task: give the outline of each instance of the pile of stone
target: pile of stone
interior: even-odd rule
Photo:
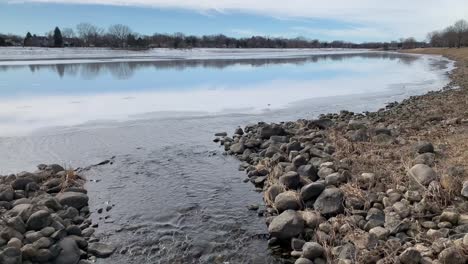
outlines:
[[[96,258],[109,256],[115,251],[114,247],[100,242],[94,235],[96,225],[93,225],[89,218],[90,212],[87,192],[83,187],[85,180],[74,171],[65,169],[59,165],[38,165],[38,171],[34,173],[24,172],[14,175],[0,176],[0,263],[5,264],[38,263],[73,264],[84,264],[94,262]]]
[[[403,181],[390,185],[383,184],[384,180],[371,171],[353,175],[351,171],[352,162],[335,159],[336,146],[330,143],[329,135],[332,128],[339,128],[350,142],[373,141],[382,144],[393,144],[399,140],[391,130],[383,127],[372,127],[367,123],[361,121],[360,116],[345,111],[333,116],[326,116],[318,120],[301,120],[277,124],[261,123],[237,129],[231,138],[225,133],[217,133],[214,141],[220,143],[228,154],[235,155],[241,162],[240,169],[246,170],[249,181],[264,192],[266,222],[271,237],[269,243],[273,249],[286,250],[297,264],[326,263],[394,263],[411,264],[440,263],[467,264],[468,242],[468,182],[464,182],[462,192],[451,193],[442,190],[449,184],[432,169],[435,157],[434,146],[427,142],[421,142],[415,146],[415,158]],[[464,174],[463,168],[453,170],[454,174]]]

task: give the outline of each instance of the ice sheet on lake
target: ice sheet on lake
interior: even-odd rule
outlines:
[[[0,65],[24,65],[76,63],[89,63],[107,61],[144,61],[173,60],[190,59],[194,60],[209,59],[254,59],[277,58],[288,58],[307,55],[340,54],[350,54],[368,52],[368,50],[357,49],[353,50],[345,49],[219,49],[215,48],[211,49],[151,49],[142,51],[120,50],[116,50],[104,48],[66,48],[62,49],[50,48],[22,47],[8,47],[6,48],[0,48]]]

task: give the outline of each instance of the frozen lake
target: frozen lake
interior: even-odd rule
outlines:
[[[262,234],[267,234],[263,219],[247,209],[248,205],[261,203],[261,195],[253,191],[251,184],[243,184],[244,173],[237,171],[238,161],[221,155],[222,151],[211,141],[215,132],[226,131],[231,133],[237,126],[262,121],[275,122],[317,117],[318,114],[346,109],[357,112],[378,109],[387,103],[441,88],[448,83],[447,72],[453,67],[452,63],[440,57],[407,55],[391,53],[341,50],[204,50],[182,51],[154,50],[143,53],[98,50],[44,50],[0,49],[0,174],[33,169],[38,163],[57,163],[70,167],[87,166],[115,156],[114,163],[93,169],[87,175],[91,181],[88,185],[91,207],[97,210],[107,202],[117,205],[107,215],[113,220],[105,222],[94,217],[99,224],[99,235],[117,245],[126,254],[116,254],[103,263],[283,263],[281,259],[271,255]]]

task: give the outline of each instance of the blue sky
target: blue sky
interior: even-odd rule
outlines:
[[[303,36],[310,39],[333,40],[344,40],[357,42],[397,40],[402,37],[414,36],[423,40],[426,33],[432,30],[442,28],[460,18],[468,18],[468,1],[460,0],[437,1],[433,0],[416,0],[409,2],[401,0],[388,1],[374,0],[359,0],[355,1],[333,0],[324,1],[307,0],[271,1],[261,0],[254,1],[240,0],[136,0],[131,1],[119,0],[0,0],[0,32],[23,34],[27,32],[42,34],[51,30],[56,26],[74,28],[79,22],[88,22],[104,28],[116,23],[127,24],[135,31],[145,34],[179,32],[198,35],[219,33],[236,37],[247,37],[253,35],[292,37]]]

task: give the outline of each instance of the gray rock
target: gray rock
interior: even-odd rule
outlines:
[[[9,202],[13,200],[14,198],[14,190],[10,187],[2,187],[4,188],[0,189],[0,201],[5,201]]]
[[[227,133],[225,132],[219,132],[214,134],[216,135],[214,136],[219,137],[226,137],[227,135]]]
[[[29,204],[21,204],[12,208],[7,214],[13,217],[14,216],[19,216],[24,222],[27,221],[32,214],[33,212],[33,205]]]
[[[298,200],[298,197],[296,193],[292,191],[286,191],[276,196],[274,204],[276,209],[280,212],[282,212],[286,210],[296,210],[300,209],[300,204]]]
[[[465,181],[463,184],[462,190],[461,191],[461,195],[466,198],[468,198],[468,181]]]
[[[415,158],[413,163],[416,164],[424,164],[431,167],[435,164],[435,154],[433,153],[424,153],[419,155]]]
[[[307,210],[305,211],[298,212],[301,214],[302,218],[305,222],[306,227],[313,229],[317,228],[323,221],[323,220],[322,216],[318,213],[314,211]]]
[[[306,258],[298,258],[295,262],[294,264],[314,264],[314,262]]]
[[[26,231],[26,225],[20,216],[16,216],[7,220],[7,224],[16,230],[21,233],[25,233]]]
[[[267,190],[265,195],[270,201],[274,202],[277,195],[283,192],[284,190],[282,186],[277,185],[273,184],[275,185],[271,185]]]
[[[417,250],[413,248],[408,248],[400,254],[399,259],[402,264],[417,264],[420,262],[421,258],[421,253]]]
[[[297,173],[300,175],[298,176],[304,177],[312,181],[314,181],[318,179],[317,171],[316,170],[313,165],[308,164],[310,165],[304,165],[300,166],[297,170]]]
[[[460,215],[458,213],[449,211],[444,211],[440,216],[440,222],[449,222],[454,225],[457,225],[458,223],[459,217]]]
[[[46,227],[41,230],[40,231],[40,232],[43,236],[48,237],[52,235],[55,231],[56,230],[52,227]]]
[[[60,172],[66,170],[63,167],[57,164],[50,164],[52,165],[47,165],[45,169],[45,170],[50,171],[54,174],[56,174]]]
[[[343,205],[344,199],[344,194],[340,189],[336,188],[329,188],[324,190],[316,200],[314,204],[314,209],[321,213],[323,215],[333,215],[341,213],[345,210]]]
[[[290,189],[297,189],[297,188],[300,184],[300,178],[299,174],[293,171],[291,171],[286,173],[279,178],[279,182],[287,188]]]
[[[449,247],[440,252],[438,259],[440,263],[445,264],[465,264],[467,260],[467,259],[461,251],[461,249],[456,247]]]
[[[429,142],[422,141],[417,143],[416,143],[414,147],[415,151],[420,154],[427,153],[434,153],[434,146]]]
[[[27,185],[28,184],[33,182],[35,181],[31,178],[27,177],[23,178],[19,178],[14,181],[11,185],[14,190],[25,190]]]
[[[32,214],[28,219],[26,224],[29,230],[40,230],[50,225],[51,221],[50,214],[48,211],[44,210],[40,210]]]
[[[89,199],[87,195],[83,193],[77,192],[65,192],[57,195],[56,197],[61,204],[73,207],[79,210],[83,207],[88,205],[88,201]]]
[[[21,250],[15,247],[8,247],[4,249],[3,250],[0,254],[0,263],[5,264],[18,264],[22,263],[22,257]]]
[[[427,186],[433,181],[437,178],[437,176],[434,170],[428,166],[423,164],[417,164],[411,168],[408,173],[408,175],[414,187]]]
[[[321,257],[324,253],[324,248],[319,244],[315,242],[309,242],[305,243],[302,249],[304,259],[305,258],[306,258],[310,260],[314,260],[316,258]]]
[[[375,235],[377,239],[381,240],[385,240],[388,236],[389,235],[389,231],[388,230],[384,228],[379,226],[380,227],[375,227],[371,229],[370,229],[369,233]]]
[[[230,146],[230,149],[233,153],[238,154],[244,154],[242,153],[246,150],[245,149],[244,143],[240,142],[238,143],[236,143]]]
[[[304,245],[307,242],[301,239],[295,238],[294,237],[291,241],[291,248],[294,250],[298,251],[302,251],[302,249]]]
[[[296,168],[298,168],[299,167],[307,164],[307,159],[301,155],[299,155],[295,157],[292,161],[293,166]]]
[[[81,253],[79,248],[77,244],[74,239],[68,237],[64,237],[59,243],[59,246],[61,249],[60,253],[54,261],[54,264],[76,264],[79,262]]]
[[[272,237],[275,237],[279,239],[285,240],[290,239],[297,236],[303,232],[304,228],[304,221],[301,217],[299,213],[293,210],[287,210],[282,213],[274,218],[270,224],[268,230]]]
[[[115,250],[115,248],[114,246],[98,242],[94,243],[90,243],[88,246],[88,252],[93,255],[97,257],[104,258],[106,258],[113,254]]]
[[[318,172],[318,176],[323,179],[325,179],[325,177],[335,172],[332,168],[326,167],[321,167]]]
[[[321,182],[314,182],[302,187],[300,194],[303,201],[308,201],[315,198],[319,196],[325,188],[325,185]]]
[[[20,248],[24,245],[22,245],[22,241],[19,239],[15,237],[13,238],[12,238],[8,241],[7,246],[7,247],[11,247],[19,249],[22,249]]]
[[[346,181],[346,177],[341,173],[340,173],[336,172],[338,173],[333,173],[325,177],[325,185],[333,185],[337,186],[341,183],[342,183]]]
[[[46,237],[42,237],[33,243],[33,245],[36,249],[49,248],[52,244],[52,243],[51,239]]]
[[[259,134],[257,135],[263,139],[268,139],[272,136],[282,136],[286,135],[286,133],[284,129],[279,125],[275,124],[271,124],[273,125],[265,125],[259,128],[257,133]]]
[[[39,249],[36,254],[34,258],[35,261],[42,263],[46,262],[52,259],[54,257],[49,249],[46,249],[42,248],[44,249]]]

